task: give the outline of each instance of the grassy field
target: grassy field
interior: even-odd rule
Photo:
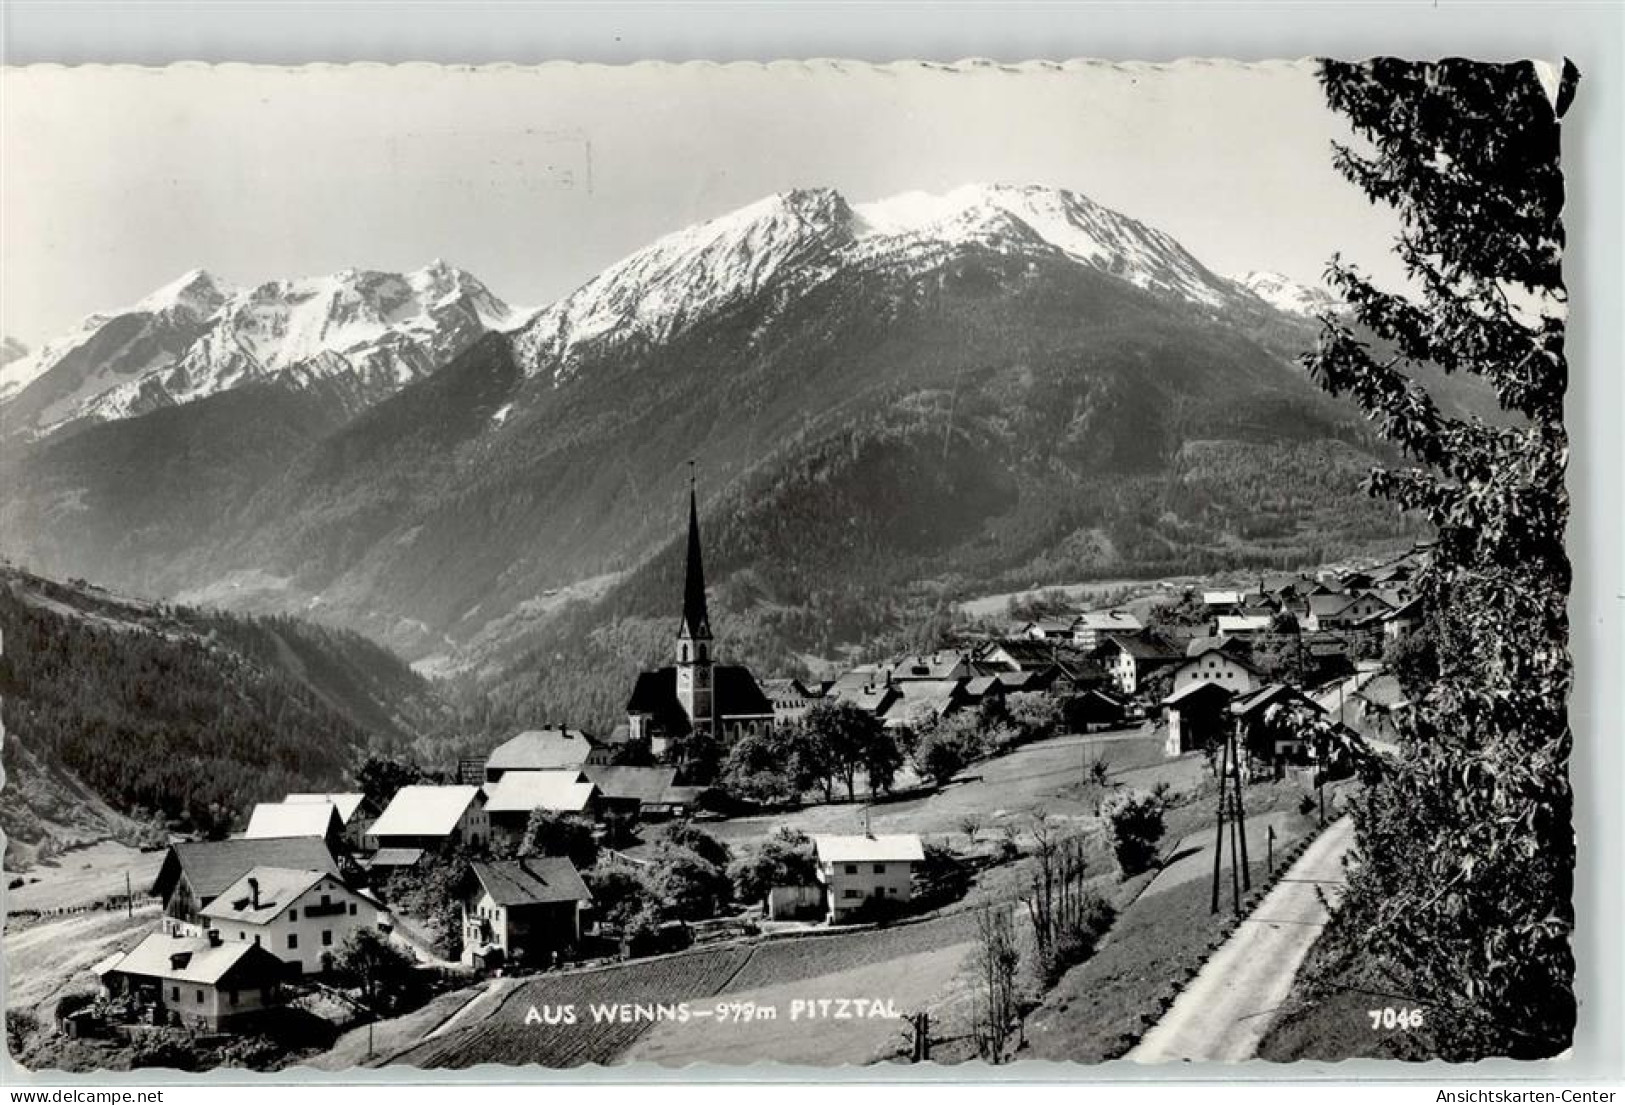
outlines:
[[[1200,966],[1232,917],[1229,853],[1224,854],[1220,913],[1211,913],[1211,888],[1214,797],[1209,796],[1169,814],[1169,841],[1178,840],[1171,861],[1123,911],[1094,956],[1065,975],[1026,1021],[1024,1057],[1090,1063],[1117,1057],[1160,1013],[1173,987]],[[1250,875],[1256,888],[1267,878],[1265,834],[1271,824],[1277,829],[1277,858],[1317,826],[1318,816],[1297,813],[1300,788],[1286,784],[1260,784],[1248,790]]]
[[[1065,822],[1092,818],[1097,792],[1084,781],[1089,762],[1102,757],[1109,763],[1112,783],[1148,789],[1164,779],[1177,788],[1194,786],[1204,769],[1201,759],[1192,756],[1168,761],[1162,755],[1162,730],[1146,727],[1087,736],[1069,735],[1033,743],[998,758],[971,766],[951,785],[927,795],[880,802],[868,807],[869,824],[874,833],[918,833],[930,836],[959,835],[966,816],[975,816],[989,831],[1004,823],[1019,824],[1039,810]],[[864,805],[836,802],[773,815],[730,819],[704,825],[707,831],[735,847],[755,845],[783,825],[814,834],[864,832]]]
[[[9,927],[3,939],[7,987],[6,1008],[25,1008],[45,1005],[71,990],[95,988],[89,969],[111,953],[132,947],[158,921],[159,911],[155,905],[137,909],[132,919],[122,911],[96,911],[74,914],[27,926]]]
[[[164,856],[163,849],[143,852],[121,844],[108,841],[65,853],[36,865],[20,875],[7,871],[4,877],[7,884],[19,877],[25,880],[23,885],[5,890],[4,900],[7,912],[72,908],[98,903],[111,896],[124,896],[127,878],[138,899],[149,890]]]

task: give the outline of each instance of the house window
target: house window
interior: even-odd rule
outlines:
[[[233,989],[228,991],[229,1005],[236,1006],[239,1002],[239,995],[237,990]]]
[[[287,948],[290,950],[296,949],[298,945],[297,942],[297,933],[289,933],[287,936]]]
[[[324,893],[321,896],[320,902],[323,907],[331,905],[330,895]]]
[[[178,985],[171,987],[171,1000],[178,1002],[180,999],[180,991]]]
[[[877,863],[873,865],[873,874],[884,874],[886,870],[885,864],[881,863]]]
[[[846,875],[856,875],[858,872],[858,864],[846,864],[844,866]]]
[[[289,922],[295,922],[298,920],[298,909],[291,909],[289,912]]]
[[[348,914],[354,917],[357,913],[357,905],[352,901],[348,906]]]
[[[204,1001],[204,991],[198,988],[195,992],[195,1000],[197,1004],[202,1004]]]
[[[331,930],[323,930],[321,940],[323,947],[331,946],[333,942],[333,935]]]
[[[855,888],[845,888],[842,895],[844,899],[855,899],[861,897],[861,892]]]

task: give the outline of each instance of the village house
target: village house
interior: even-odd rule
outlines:
[[[1145,627],[1136,616],[1124,611],[1108,610],[1083,613],[1072,620],[1069,636],[1074,645],[1087,650],[1096,648],[1108,633],[1140,633]]]
[[[1075,695],[1065,702],[1065,722],[1072,731],[1087,732],[1119,727],[1125,723],[1127,716],[1126,704],[1118,697],[1098,687],[1094,687]]]
[[[747,667],[716,663],[706,595],[695,490],[691,485],[683,609],[675,645],[676,664],[639,674],[626,707],[630,739],[647,745],[655,755],[665,755],[674,743],[692,732],[712,736],[729,746],[743,737],[768,731],[775,722],[775,709]]]
[[[1072,637],[1073,617],[1051,617],[1028,622],[1021,626],[1016,632],[1020,636],[1036,640],[1061,641],[1070,641]]]
[[[227,1031],[248,1028],[262,1013],[280,1003],[280,983],[286,972],[284,963],[265,949],[250,943],[224,942],[216,932],[194,936],[180,936],[165,932],[151,933],[127,953],[111,955],[93,968],[105,997],[131,1000],[139,1007],[141,1020],[156,1024],[180,1023],[209,1031]]]
[[[911,900],[913,867],[924,860],[923,845],[918,834],[818,836],[814,837],[819,882],[825,887],[830,923],[842,923],[875,901],[903,904]]]
[[[306,803],[259,803],[255,805],[242,837],[246,839],[261,839],[299,837],[315,837],[323,839],[335,851],[346,844],[344,824],[334,804],[325,801]]]
[[[1154,673],[1183,662],[1184,658],[1182,651],[1171,643],[1152,633],[1138,634],[1108,634],[1106,639],[1096,650],[1095,655],[1103,664],[1121,694],[1134,695],[1139,689],[1141,682]]]
[[[203,919],[228,942],[251,943],[274,953],[295,975],[324,971],[323,957],[335,955],[349,935],[360,928],[377,928],[384,911],[376,900],[348,886],[341,879],[326,872],[275,867],[256,867],[225,890],[202,911]]]
[[[558,857],[529,857],[510,861],[474,862],[462,888],[463,963],[487,969],[513,962],[544,966],[555,953],[567,954],[579,944],[582,932],[582,914],[592,906],[591,895],[570,859]]]
[[[288,793],[283,800],[283,804],[307,804],[330,803],[336,811],[343,827],[344,841],[353,850],[360,850],[363,845],[365,833],[371,821],[381,811],[366,799],[365,795],[358,792],[310,793]]]
[[[772,705],[775,726],[795,725],[804,717],[813,704],[822,697],[821,688],[816,692],[797,678],[764,680],[760,686]]]
[[[1357,594],[1313,594],[1309,596],[1304,628],[1311,632],[1352,629],[1361,621],[1389,611],[1393,608],[1377,595],[1368,592]]]
[[[692,811],[703,788],[677,785],[678,769],[671,767],[612,766],[607,767],[591,766],[583,769],[584,778],[598,788],[606,809],[617,809],[621,816],[656,818],[686,815]]]
[[[942,717],[948,716],[970,706],[970,698],[966,691],[968,680],[962,679],[912,680],[891,685],[897,696],[881,719],[887,729],[909,728],[916,729]]]
[[[1305,762],[1313,758],[1313,749],[1296,733],[1284,728],[1273,720],[1272,709],[1298,704],[1316,712],[1324,712],[1319,705],[1288,684],[1276,682],[1264,685],[1246,695],[1236,698],[1230,705],[1230,714],[1240,725],[1243,744],[1252,756],[1268,763],[1287,762]]]
[[[521,732],[495,748],[485,761],[484,781],[490,783],[499,782],[507,772],[552,771],[578,768],[591,762],[608,762],[608,755],[598,755],[600,749],[585,732],[560,726]]]
[[[1374,618],[1361,623],[1362,628],[1374,625],[1381,630],[1387,640],[1394,640],[1404,638],[1415,632],[1422,624],[1422,604],[1420,599],[1410,599],[1385,612],[1375,615]]]
[[[902,698],[902,692],[879,672],[854,670],[837,679],[823,696],[830,701],[849,701],[877,718],[885,719]]]
[[[1243,657],[1233,638],[1210,638],[1191,642],[1186,658],[1173,672],[1173,687],[1176,691],[1195,683],[1215,682],[1228,688],[1235,694],[1245,693],[1255,688],[1263,680],[1258,669]]]
[[[500,780],[485,786],[485,811],[490,827],[491,840],[494,845],[517,845],[522,839],[532,812],[538,810],[578,816],[595,821],[603,811],[602,797],[597,787],[588,781],[580,769],[553,771],[515,771],[504,774]]]
[[[485,809],[485,797],[480,787],[464,785],[410,785],[401,788],[368,832],[368,841],[371,848],[413,848],[434,849],[445,845],[462,843],[478,848],[490,843],[490,824]]]
[[[194,925],[201,920],[201,911],[224,891],[255,867],[266,866],[325,872],[336,877],[340,874],[339,860],[321,837],[262,839],[239,838],[217,841],[182,841],[169,846],[150,891],[163,901],[165,917],[180,926]]]
[[[889,667],[890,682],[897,683],[916,681],[941,682],[965,680],[980,674],[967,653],[946,651],[902,657]]]
[[[1219,615],[1215,620],[1217,634],[1229,636],[1242,635],[1251,635],[1268,632],[1273,621],[1273,614],[1253,614]]]

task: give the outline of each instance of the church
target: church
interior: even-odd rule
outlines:
[[[685,579],[682,615],[675,642],[675,664],[639,674],[627,707],[630,740],[647,743],[654,755],[664,755],[673,741],[694,732],[713,736],[726,747],[745,735],[766,731],[774,722],[774,708],[747,667],[716,663],[708,612],[695,491],[691,480]]]

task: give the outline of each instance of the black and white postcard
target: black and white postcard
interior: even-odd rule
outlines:
[[[4,70],[3,351],[0,379],[0,585],[6,1050],[27,1071],[664,1066],[1107,1063],[1558,1058],[1575,1035],[1564,248],[1561,120],[1587,86],[1571,63],[1371,60],[436,67],[15,67]]]

